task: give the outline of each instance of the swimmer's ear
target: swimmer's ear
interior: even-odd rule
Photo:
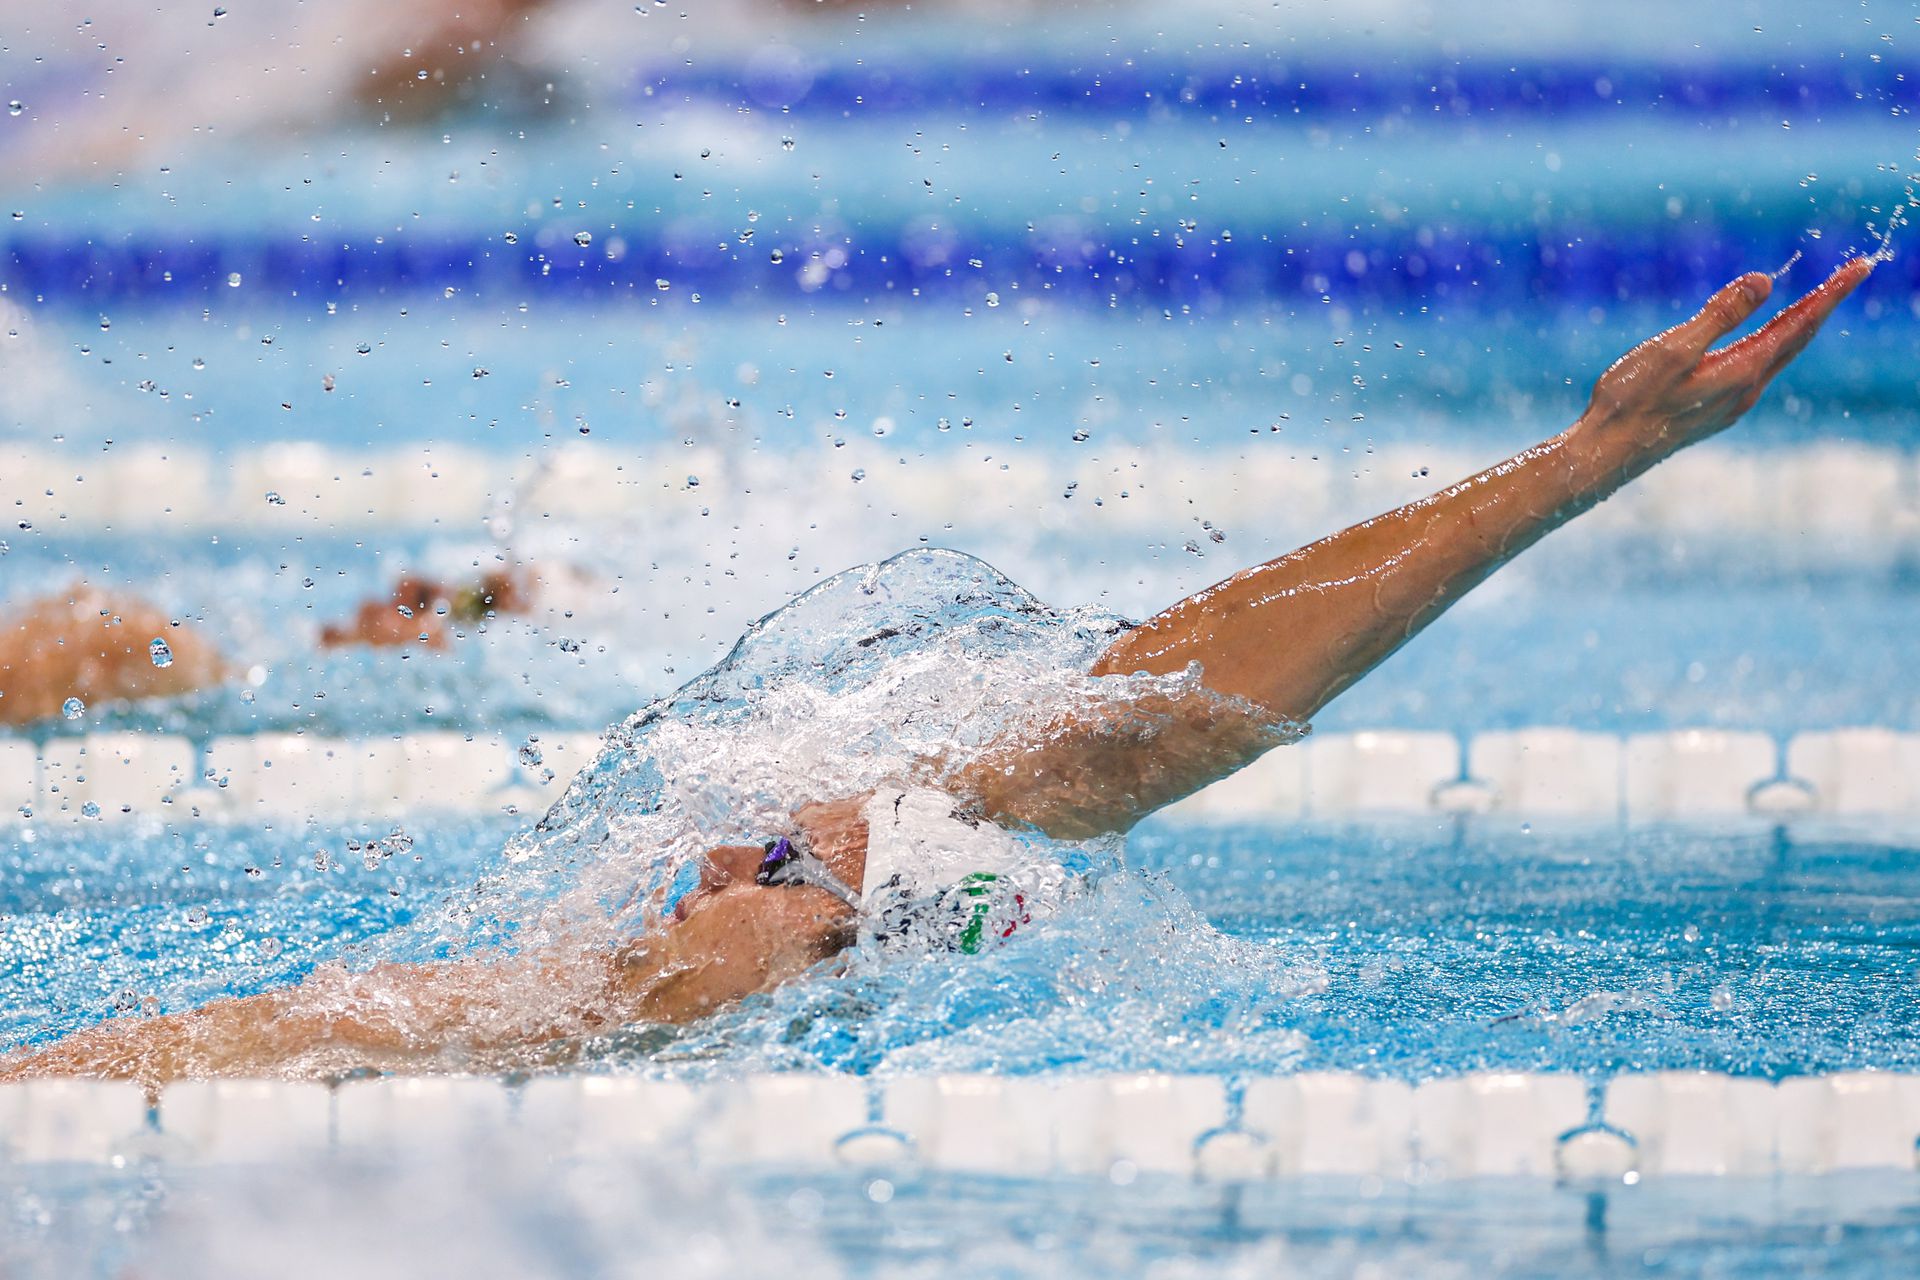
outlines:
[[[1771,293],[1771,279],[1765,273],[1751,272],[1738,278],[1715,293],[1697,315],[1679,326],[1673,333],[1696,361],[1705,354],[1713,343],[1742,324]]]

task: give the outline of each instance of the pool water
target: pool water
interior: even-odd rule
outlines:
[[[755,1068],[878,1071],[1180,1070],[1257,1073],[1334,1068],[1415,1081],[1483,1068],[1577,1072],[1597,1081],[1621,1072],[1698,1068],[1771,1078],[1852,1069],[1920,1069],[1914,992],[1920,904],[1915,845],[1894,836],[1821,837],[1767,829],[1581,827],[1492,818],[1214,828],[1150,822],[1131,837],[1125,870],[1113,872],[1055,928],[986,955],[824,975],[664,1041],[649,1061],[613,1046],[589,1051],[606,1068],[698,1075]],[[372,859],[348,845],[388,836],[389,828],[262,831],[213,827],[108,838],[56,827],[25,844],[16,831],[0,845],[0,940],[19,961],[0,978],[5,1041],[26,1044],[109,1017],[182,1007],[285,983],[325,960],[383,957],[392,930],[460,894],[495,863],[508,821],[406,826],[411,848]]]
[[[1767,2],[1728,16],[1649,0],[1565,7],[1201,3],[1020,13],[563,3],[541,22],[539,83],[421,128],[347,111],[283,128],[284,111],[345,87],[372,2],[322,18],[267,0],[185,19],[132,0],[100,0],[83,20],[33,5],[0,43],[0,157],[19,175],[0,234],[0,609],[78,581],[136,591],[207,630],[237,668],[221,688],[23,729],[35,740],[124,728],[182,735],[601,732],[715,664],[749,624],[844,568],[930,545],[971,551],[1077,617],[1144,616],[1224,575],[1491,463],[1571,421],[1606,362],[1738,272],[1787,264],[1782,296],[1880,240],[1916,169],[1911,16],[1895,7]],[[1442,816],[1202,827],[1163,817],[1084,857],[1101,868],[1051,925],[976,956],[858,957],[690,1028],[582,1041],[572,1069],[708,1080],[752,1072],[1353,1072],[1415,1082],[1486,1068],[1612,1075],[1689,1067],[1776,1080],[1832,1070],[1919,1071],[1920,841],[1910,826],[1740,820],[1665,826]],[[684,1161],[555,1167],[496,1148],[370,1164],[343,1158],[248,1169],[0,1167],[0,1273],[25,1277],[303,1275],[1901,1275],[1920,1246],[1920,1174],[1580,1182],[1297,1179],[1228,1187],[1115,1170],[1105,1179],[691,1170]],[[1548,539],[1326,710],[1318,730],[1673,729],[1919,728],[1920,528],[1920,263],[1907,232],[1843,316],[1682,484],[1681,519],[1609,512]],[[620,862],[647,800],[788,777],[763,736],[751,753],[612,754],[545,832],[502,812],[321,825],[0,820],[0,1049],[294,982],[317,967],[467,954],[558,901],[527,868],[571,870],[596,908],[661,869]],[[41,510],[134,451],[233,459],[283,443],[312,444],[348,476],[429,444],[525,475],[579,445],[647,480],[617,514],[500,489],[513,520],[264,522],[267,484],[152,531]],[[572,567],[593,583],[584,605],[500,620],[445,654],[316,651],[316,633],[410,569],[458,578],[505,556]],[[1843,537],[1802,510],[1849,497],[1782,486],[1742,508],[1741,474],[1794,475],[1836,445],[1874,474],[1874,516]],[[722,724],[759,668],[662,704]],[[1038,690],[1033,644],[992,653]],[[757,792],[724,820],[774,811]]]

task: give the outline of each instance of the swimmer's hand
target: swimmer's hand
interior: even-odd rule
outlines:
[[[1771,279],[1761,272],[1744,275],[1718,291],[1695,317],[1636,346],[1603,374],[1577,429],[1639,448],[1631,461],[1650,465],[1666,454],[1725,429],[1751,408],[1774,377],[1804,349],[1836,306],[1872,272],[1873,260],[1859,257],[1838,268],[1824,283],[1789,306],[1756,332],[1716,351],[1708,348],[1749,318],[1771,292]]]

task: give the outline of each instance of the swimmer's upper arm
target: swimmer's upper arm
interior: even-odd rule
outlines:
[[[1058,838],[1083,839],[1124,832],[1148,814],[1234,772],[1295,735],[1246,704],[1194,684],[1178,691],[1141,694],[1117,689],[1113,698],[1072,708],[1033,731],[1002,738],[944,771],[943,783],[980,804],[988,817],[1003,824],[1031,826]]]

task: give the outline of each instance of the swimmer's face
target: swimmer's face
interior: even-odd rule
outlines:
[[[807,885],[762,886],[753,879],[764,850],[756,846],[722,846],[706,854],[699,886],[676,905],[671,922],[646,945],[642,974],[646,992],[639,1011],[644,1018],[672,1022],[690,1021],[796,976],[848,946],[855,936],[854,913],[834,895]]]
[[[684,920],[722,890],[743,888],[763,890],[771,887],[756,885],[754,877],[759,865],[765,855],[762,847],[750,845],[734,845],[711,848],[702,857],[698,886],[680,900],[673,913],[676,919]]]
[[[676,905],[667,926],[638,944],[625,962],[625,974],[644,994],[639,1007],[643,1018],[679,1022],[702,1017],[729,1003],[794,977],[852,944],[856,936],[856,913],[836,896],[815,886],[799,884],[761,885],[754,879],[766,851],[759,845],[723,845],[702,854],[699,884]],[[846,884],[860,885],[864,874],[867,832],[862,812],[865,798],[808,805],[795,812],[795,822],[829,870]]]

